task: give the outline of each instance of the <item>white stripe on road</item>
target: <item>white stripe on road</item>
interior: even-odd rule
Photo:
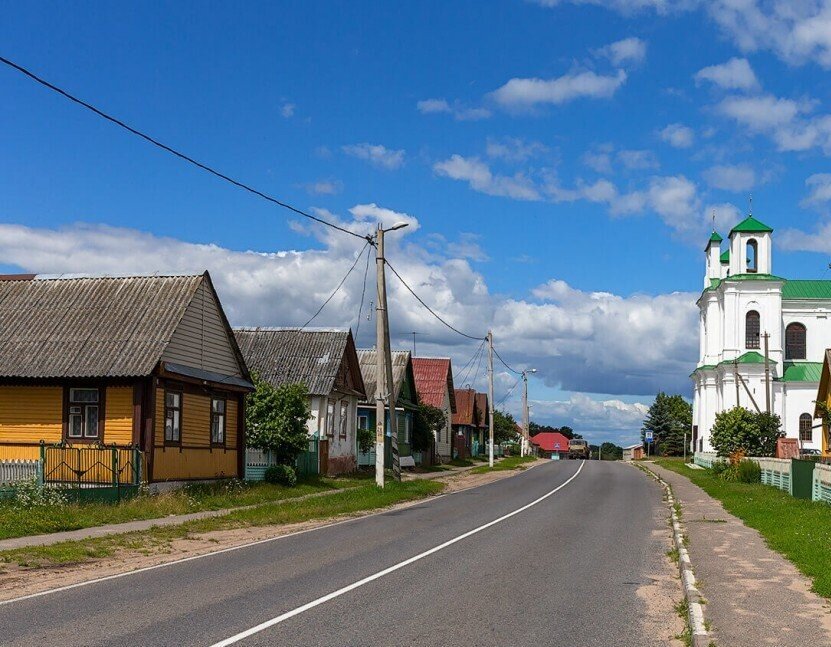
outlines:
[[[570,478],[557,487],[533,501],[513,511],[483,525],[473,529],[430,549],[353,583],[253,627],[214,644],[210,647],[227,647],[325,603],[427,557],[514,516],[538,504],[558,492],[576,478],[582,470],[586,462],[582,461],[579,468]]]

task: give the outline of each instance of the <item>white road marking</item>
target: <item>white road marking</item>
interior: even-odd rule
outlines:
[[[353,583],[253,627],[214,644],[210,647],[227,647],[334,599],[414,563],[508,519],[538,504],[553,495],[566,486],[578,476],[585,465],[585,461],[581,461],[580,467],[570,478],[552,490],[531,502],[515,510],[485,524],[462,534],[430,549]]]

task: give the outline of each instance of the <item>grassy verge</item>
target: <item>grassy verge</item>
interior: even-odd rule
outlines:
[[[535,462],[536,458],[532,456],[519,457],[519,456],[504,457],[500,462],[495,462],[493,469],[486,465],[477,467],[469,471],[473,474],[487,473],[493,471],[520,470],[526,469],[525,463]]]
[[[471,460],[465,459],[452,459],[447,464],[451,466],[458,467],[469,467],[474,464]]]
[[[158,518],[207,510],[218,510],[285,500],[319,492],[332,491],[360,485],[363,481],[351,479],[333,479],[321,478],[302,481],[294,488],[264,483],[248,483],[236,480],[211,484],[195,484],[174,492],[157,495],[144,495],[116,504],[94,503],[59,506],[40,506],[29,509],[21,509],[6,501],[0,503],[0,539],[80,529],[115,523]]]
[[[391,482],[382,490],[372,485],[348,488],[325,497],[271,504],[235,511],[219,517],[188,522],[175,526],[155,527],[150,530],[77,541],[64,542],[47,546],[30,547],[0,552],[0,563],[15,563],[23,567],[38,568],[62,564],[79,563],[98,558],[110,557],[120,551],[136,551],[147,554],[170,551],[171,542],[177,539],[185,539],[213,531],[255,526],[280,525],[352,514],[384,507],[437,494],[444,488],[444,484],[429,480],[399,483]]]
[[[726,510],[742,520],[746,525],[759,531],[771,549],[778,551],[795,564],[798,569],[812,580],[814,592],[831,599],[831,570],[827,567],[831,562],[831,506],[822,503],[796,499],[778,489],[760,484],[748,484],[728,482],[716,477],[708,470],[695,470],[685,467],[681,460],[656,459],[658,465],[682,474],[714,498],[722,502]]]

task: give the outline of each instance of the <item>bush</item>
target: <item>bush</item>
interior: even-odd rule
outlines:
[[[371,429],[357,429],[357,441],[360,452],[365,453],[370,452],[374,445],[375,437],[375,431]]]
[[[729,468],[729,464],[724,461],[714,461],[710,469],[711,473],[715,476],[720,476]]]
[[[776,448],[776,441],[781,435],[781,421],[777,415],[764,413],[754,413],[742,407],[736,407],[730,410],[718,413],[711,434],[711,442],[719,456],[726,457],[738,451],[751,456],[774,456]]]
[[[62,506],[68,503],[65,493],[58,488],[41,486],[35,478],[31,480],[20,482],[13,486],[14,496],[12,500],[12,506],[16,508],[26,510],[41,507]]]
[[[283,485],[289,487],[294,487],[297,483],[297,477],[295,469],[288,465],[272,465],[266,469],[264,476],[264,480],[269,483]]]
[[[744,460],[737,464],[737,481],[744,483],[761,483],[761,467],[757,462],[749,460]]]

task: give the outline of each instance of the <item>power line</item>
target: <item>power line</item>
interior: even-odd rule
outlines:
[[[337,293],[343,285],[358,263],[365,250],[367,249],[370,244],[368,240],[361,249],[352,265],[346,274],[332,293],[320,307],[317,311],[299,330],[301,331],[307,327],[322,311],[325,307]]]
[[[469,375],[473,365],[477,358],[483,350],[485,343],[484,339],[477,348],[474,353],[465,365],[459,372],[460,377],[461,375],[460,385],[465,384],[466,380]]]
[[[405,287],[423,307],[424,307],[437,319],[447,327],[458,334],[469,339],[480,341],[484,337],[478,336],[478,337],[469,335],[461,331],[449,323],[444,319],[425,303],[423,299],[417,295],[389,262],[385,258],[385,263],[393,273]]]
[[[518,375],[522,375],[522,372],[515,369],[506,363],[502,358],[497,351],[495,347],[494,347],[493,351],[495,355],[504,366],[510,371]]]
[[[362,318],[363,308],[364,303],[368,270],[370,258],[370,254],[368,252],[367,256],[365,272],[363,280],[363,284],[360,304],[357,322],[356,327],[355,338],[355,342],[357,345],[358,335]]]
[[[501,406],[510,396],[520,381],[519,377],[515,382],[502,398],[498,401],[496,406]]]
[[[255,195],[313,221],[358,238],[372,242],[372,235],[362,235],[313,215],[271,196],[206,165],[144,133],[134,128],[40,77],[34,73],[4,57],[0,56],[0,62],[19,72],[47,88],[61,95],[71,101],[91,111],[97,115],[139,137],[161,149],[213,175]]]

